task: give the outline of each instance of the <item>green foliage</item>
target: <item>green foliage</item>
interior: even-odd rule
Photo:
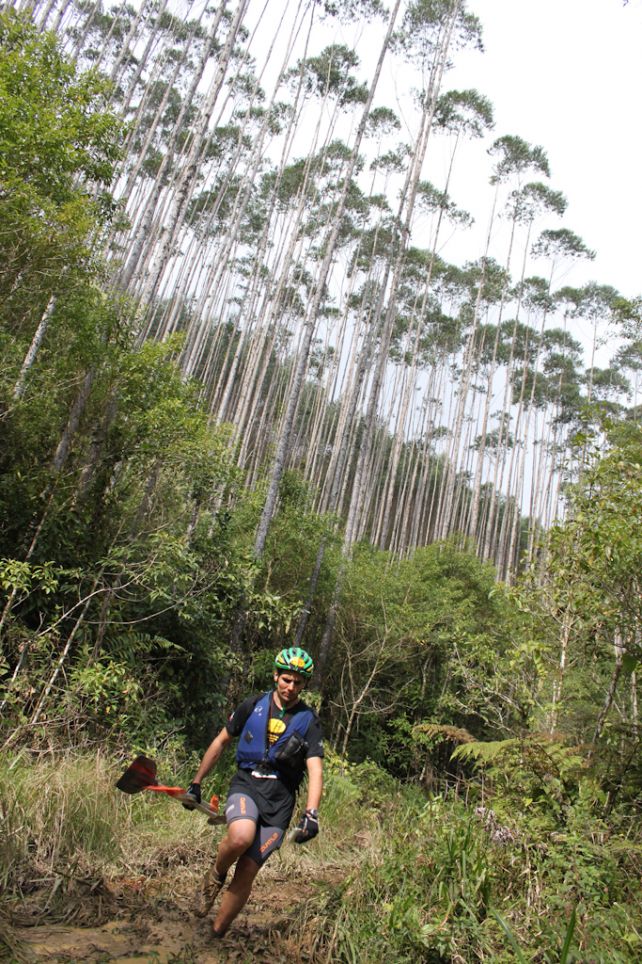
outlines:
[[[132,740],[147,739],[156,725],[163,734],[173,727],[169,716],[186,713],[181,704],[188,703],[191,721],[201,720],[197,732],[220,712],[221,690],[208,682],[228,673],[227,626],[245,587],[252,590],[255,608],[272,616],[275,594],[255,592],[250,554],[231,541],[232,530],[226,512],[213,513],[209,507],[217,491],[233,492],[237,479],[229,461],[226,430],[212,430],[191,386],[181,378],[173,360],[176,345],[171,343],[129,352],[124,345],[105,356],[104,380],[96,380],[87,411],[105,420],[105,430],[93,442],[80,432],[67,462],[65,478],[51,488],[51,468],[46,464],[31,468],[23,463],[26,455],[32,459],[37,449],[18,444],[5,454],[1,509],[6,520],[4,550],[15,551],[18,532],[39,529],[35,552],[30,562],[8,556],[2,567],[3,604],[11,608],[5,615],[5,628],[10,630],[7,669],[12,672],[22,650],[23,658],[9,698],[24,723],[34,711],[58,653],[68,662],[69,696],[46,710],[48,718],[70,713],[93,733],[128,734]],[[35,426],[14,418],[9,427],[17,439],[33,432]],[[54,447],[58,425],[43,425],[41,446]],[[134,623],[143,630],[134,646],[121,627]],[[145,690],[135,701],[131,685],[137,681]],[[29,638],[32,623],[41,626],[36,642]],[[27,509],[21,518],[11,509],[16,503]],[[51,562],[51,558],[81,566],[77,569]],[[84,663],[92,652],[100,661],[92,666]],[[73,642],[68,652],[64,647],[71,634]]]
[[[65,571],[58,568],[50,562],[39,565],[33,565],[27,562],[14,559],[1,559],[0,564],[0,587],[5,590],[14,591],[21,595],[27,595],[36,588],[47,596],[59,587],[59,578]]]
[[[595,826],[583,826],[580,806],[574,826],[565,833],[527,835],[503,825],[497,814],[485,808],[469,809],[461,801],[436,798],[425,803],[400,788],[389,811],[382,814],[386,831],[375,847],[367,851],[340,891],[315,897],[307,915],[316,920],[318,950],[333,959],[375,961],[390,957],[396,961],[508,960],[539,960],[553,964],[562,960],[627,960],[640,938],[639,879],[640,847],[625,859],[613,858],[605,837],[596,837]]]
[[[351,726],[350,747],[355,756],[369,755],[379,762],[386,760],[393,772],[418,775],[426,766],[426,750],[418,747],[412,724],[425,720],[466,727],[480,736],[490,730],[505,732],[518,721],[528,719],[534,696],[533,683],[537,651],[534,643],[529,649],[525,623],[502,588],[497,586],[492,568],[480,563],[473,554],[446,543],[417,550],[412,557],[390,566],[388,555],[360,545],[348,573],[337,627],[334,664],[327,687],[341,709],[340,728]]]
[[[350,69],[357,66],[359,62],[356,53],[346,46],[334,44],[324,49],[318,56],[306,58],[303,65],[306,89],[320,97],[334,97],[342,107],[357,103],[364,103],[367,98],[367,85],[357,83],[349,73]]]
[[[599,604],[601,621],[606,622],[611,632],[617,625],[627,635],[634,635],[642,614],[640,602],[640,573],[642,569],[642,537],[639,526],[631,523],[642,516],[642,432],[639,427],[629,426],[613,430],[614,447],[603,458],[599,458],[572,493],[572,513],[568,522],[555,528],[551,535],[551,573],[560,586],[568,582],[572,572],[575,591],[593,597],[592,612]]]
[[[532,170],[550,177],[550,168],[547,156],[542,146],[531,146],[520,137],[513,135],[504,135],[494,142],[489,153],[498,158],[495,168],[494,180],[502,180],[512,175]]]
[[[369,19],[377,17],[382,17],[385,13],[385,7],[381,0],[341,0],[341,3],[336,0],[322,0],[320,5],[325,15],[336,17],[343,21],[358,20],[360,23],[364,19]]]
[[[313,508],[313,490],[295,471],[285,472],[279,487],[279,512],[270,529],[257,586],[264,597],[269,588],[278,596],[284,609],[282,620],[272,623],[278,638],[296,633],[298,619],[313,588],[312,605],[306,635],[313,639],[320,635],[333,590],[338,565],[339,535],[334,518],[320,515]],[[320,555],[320,567],[315,572]]]
[[[534,244],[532,250],[534,255],[552,258],[566,257],[571,258],[585,258],[592,261],[595,257],[595,252],[589,249],[578,235],[566,228],[548,229],[543,231],[538,239]]]
[[[141,636],[128,645],[127,637],[119,639],[119,652],[126,650],[128,658],[116,656],[105,656],[100,661],[81,653],[71,674],[65,695],[57,709],[62,718],[73,717],[87,735],[94,733],[103,738],[107,736],[114,745],[122,741],[125,734],[129,741],[147,745],[163,745],[174,729],[175,722],[168,710],[168,703],[178,695],[169,684],[159,687],[148,667],[150,652],[174,650],[173,659],[180,658],[180,648],[163,640]]]
[[[492,127],[494,122],[492,105],[490,101],[475,90],[467,90],[463,91],[451,90],[440,96],[437,102],[435,114],[435,123],[439,129],[452,133],[464,131],[472,137],[482,137],[485,131]]]
[[[96,225],[108,221],[113,212],[113,201],[103,190],[110,183],[119,154],[120,121],[107,107],[109,87],[96,73],[80,73],[74,65],[63,58],[54,34],[43,34],[25,17],[8,10],[0,15],[0,219],[3,228],[0,234],[0,319],[20,334],[45,307],[50,296],[61,291],[61,280],[87,268],[92,259],[88,239]]]
[[[597,776],[609,792],[609,809],[621,793],[634,797],[640,790],[640,768],[633,761],[639,758],[639,735],[636,727],[637,683],[636,671],[640,661],[640,577],[642,558],[640,527],[630,523],[642,514],[642,437],[638,424],[605,424],[609,449],[601,454],[588,433],[582,442],[589,463],[579,482],[568,490],[570,509],[568,519],[552,529],[547,541],[547,569],[542,582],[526,582],[515,592],[515,600],[531,621],[533,633],[541,642],[541,664],[538,669],[540,708],[534,715],[541,723],[576,744],[595,744],[590,752]]]
[[[405,55],[424,64],[433,56],[441,40],[441,30],[447,30],[451,22],[454,29],[452,41],[454,46],[470,45],[482,50],[481,33],[481,24],[478,18],[467,11],[462,4],[455,8],[446,0],[412,0],[408,4],[403,16],[402,25],[396,36],[396,42]]]
[[[567,747],[547,738],[530,735],[524,738],[487,742],[469,742],[456,748],[453,753],[453,759],[474,760],[483,770],[490,782],[488,786],[497,813],[513,820],[523,818],[530,833],[535,831],[560,829],[566,826],[567,818],[573,807],[581,800],[597,808],[604,798],[595,782],[584,773],[585,762],[576,749]]]
[[[2,100],[4,111],[1,130],[2,178],[13,177],[44,195],[60,203],[77,192],[72,176],[81,173],[90,180],[109,183],[113,174],[113,164],[118,157],[116,138],[120,125],[115,115],[103,109],[107,99],[108,89],[97,73],[78,74],[74,64],[62,57],[55,34],[43,34],[25,17],[17,16],[10,10],[3,13],[0,25],[2,48]]]

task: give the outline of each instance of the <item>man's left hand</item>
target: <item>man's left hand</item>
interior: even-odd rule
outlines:
[[[316,809],[306,809],[299,822],[294,832],[293,837],[294,842],[301,844],[306,842],[317,836],[319,832],[319,827],[318,814]]]

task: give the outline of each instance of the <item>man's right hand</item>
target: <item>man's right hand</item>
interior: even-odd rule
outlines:
[[[201,788],[199,783],[191,783],[188,788],[186,792],[194,798],[196,803],[201,803]],[[183,803],[182,806],[186,809],[192,811],[196,808],[189,803]]]

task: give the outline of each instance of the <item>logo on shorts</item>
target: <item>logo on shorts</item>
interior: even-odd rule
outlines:
[[[279,833],[275,832],[260,846],[260,853],[263,854],[267,850],[268,850],[270,846],[278,840]]]

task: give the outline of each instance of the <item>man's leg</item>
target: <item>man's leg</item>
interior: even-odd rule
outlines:
[[[284,835],[283,829],[264,825],[259,822],[252,842],[243,854],[239,857],[233,879],[223,897],[213,927],[214,936],[222,936],[245,905],[250,895],[254,881],[259,870],[273,852],[279,849]],[[220,869],[224,866],[221,862]]]
[[[213,927],[214,933],[221,936],[225,933],[231,924],[245,905],[250,895],[253,884],[260,867],[252,858],[244,855],[238,859],[233,879],[223,896]]]
[[[223,886],[227,872],[234,862],[250,847],[256,835],[258,812],[255,805],[251,799],[241,794],[235,794],[226,808],[228,823],[227,832],[220,843],[214,863],[206,873],[201,886],[196,893],[192,911],[201,918],[206,916]]]
[[[228,825],[227,832],[220,843],[214,865],[215,872],[223,878],[230,868],[253,843],[256,833],[256,821],[249,819],[238,819]]]

